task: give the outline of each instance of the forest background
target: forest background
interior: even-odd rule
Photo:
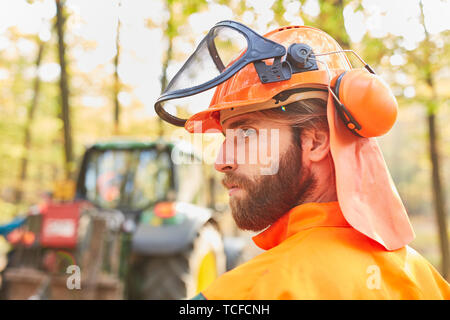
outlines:
[[[417,236],[412,245],[448,278],[450,269],[448,241],[448,224],[450,188],[450,91],[450,1],[440,0],[201,0],[152,0],[148,1],[126,0],[1,0],[0,8],[0,223],[5,223],[40,201],[44,192],[52,189],[56,181],[76,177],[80,157],[89,144],[118,137],[151,140],[162,137],[169,140],[175,136],[190,140],[189,135],[161,122],[154,112],[154,103],[161,91],[208,30],[218,21],[232,19],[248,25],[261,34],[282,25],[310,25],[328,32],[346,49],[353,49],[361,55],[391,87],[398,100],[400,108],[397,123],[388,134],[378,139],[391,174],[411,218]],[[216,150],[221,137],[206,137],[204,143],[214,145],[207,150]],[[227,203],[226,194],[222,188],[218,200]],[[3,240],[0,248],[7,247]]]

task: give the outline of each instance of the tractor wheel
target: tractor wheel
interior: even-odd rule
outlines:
[[[226,259],[221,235],[212,223],[208,223],[198,231],[197,236],[192,243],[187,246],[183,251],[172,255],[150,256],[142,256],[136,257],[129,270],[129,281],[128,294],[130,299],[138,299],[151,300],[155,299],[162,300],[188,299],[193,297],[208,286],[212,281],[224,272],[226,268]]]

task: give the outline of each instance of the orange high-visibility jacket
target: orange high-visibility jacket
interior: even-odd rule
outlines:
[[[428,261],[409,246],[393,251],[388,251],[382,246],[351,227],[344,218],[337,202],[327,203],[306,203],[292,209],[275,223],[267,229],[253,238],[254,242],[261,248],[267,251],[221,276],[201,293],[206,299],[450,299],[450,286]]]

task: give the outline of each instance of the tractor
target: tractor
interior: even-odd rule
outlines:
[[[124,140],[97,143],[87,148],[83,156],[74,188],[75,196],[69,197],[70,184],[61,185],[39,205],[31,208],[23,225],[7,235],[13,247],[7,267],[3,273],[2,297],[6,299],[181,299],[193,297],[227,269],[224,243],[217,218],[220,213],[207,207],[209,186],[201,159],[187,143],[181,143],[129,141]],[[227,250],[235,256],[239,248]]]

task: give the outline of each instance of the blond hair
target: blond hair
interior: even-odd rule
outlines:
[[[293,128],[294,139],[300,143],[300,135],[303,130],[314,129],[327,131],[329,130],[327,118],[327,105],[326,101],[318,98],[312,98],[310,99],[300,100],[284,106],[255,112],[257,114],[276,122],[289,125]]]

